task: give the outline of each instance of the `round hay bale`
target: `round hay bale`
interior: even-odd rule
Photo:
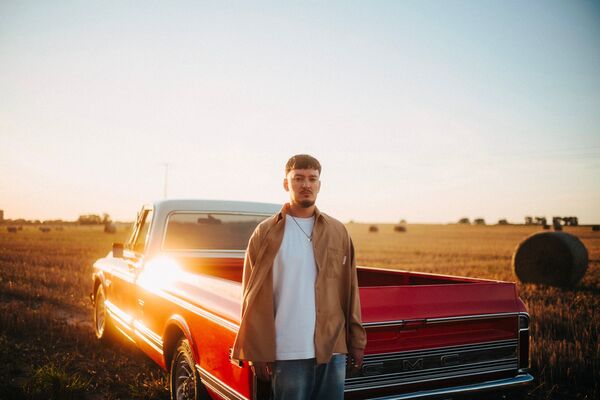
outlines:
[[[8,232],[11,233],[17,233],[17,227],[13,226],[8,226],[7,229]]]
[[[377,226],[375,225],[373,225],[369,227],[369,232],[378,232],[379,230]]]
[[[104,232],[107,233],[116,233],[117,229],[115,224],[111,222],[108,222],[104,224]]]
[[[39,229],[41,232],[46,233],[50,232],[51,228],[49,227],[44,226],[40,226]]]
[[[592,231],[600,231],[600,225],[593,225],[592,227]]]
[[[518,278],[522,282],[539,283],[554,286],[565,287],[577,285],[583,277],[588,267],[588,252],[585,246],[576,236],[563,232],[549,232],[537,232],[530,236],[518,245],[512,259],[512,265]]]
[[[394,231],[399,232],[406,232],[407,230],[405,226],[401,225],[398,225],[394,226]]]

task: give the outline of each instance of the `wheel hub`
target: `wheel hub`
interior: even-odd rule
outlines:
[[[193,372],[190,367],[185,358],[180,355],[180,359],[178,365],[177,371],[176,378],[177,387],[176,388],[177,400],[196,400],[195,391],[195,380]]]

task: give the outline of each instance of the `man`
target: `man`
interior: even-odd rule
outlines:
[[[259,224],[249,241],[244,265],[242,311],[242,320],[232,354],[234,359],[249,361],[257,378],[270,381],[275,399],[342,399],[345,375],[347,353],[353,368],[361,368],[366,341],[366,335],[361,323],[360,304],[353,244],[343,224],[318,210],[315,204],[321,185],[320,178],[321,166],[318,160],[308,155],[297,155],[290,158],[286,165],[283,186],[291,198],[278,213]]]

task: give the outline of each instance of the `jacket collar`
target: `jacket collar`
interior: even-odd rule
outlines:
[[[283,219],[285,219],[285,217],[289,212],[290,203],[285,203],[282,207],[280,211],[277,215],[275,223],[276,222],[277,223]],[[326,214],[321,213],[319,209],[315,205],[315,213],[314,211],[315,222],[321,220],[327,223],[328,223],[327,217]]]

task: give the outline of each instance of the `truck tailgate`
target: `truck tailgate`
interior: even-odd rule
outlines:
[[[442,284],[437,285],[366,287],[360,287],[360,295],[363,314],[363,322],[377,322],[409,319],[436,318],[461,315],[490,314],[516,311],[518,308],[515,284],[506,282],[483,282],[479,283],[456,283],[449,285]]]
[[[519,306],[514,283],[486,281],[471,282],[464,283],[367,287],[360,288],[363,323],[367,331],[368,339],[363,369],[347,375],[346,393],[359,393],[363,390],[394,388],[395,394],[402,385],[408,390],[415,385],[424,384],[430,389],[439,385],[451,385],[453,381],[467,382],[494,376],[499,377],[514,375],[518,370],[519,325]]]

